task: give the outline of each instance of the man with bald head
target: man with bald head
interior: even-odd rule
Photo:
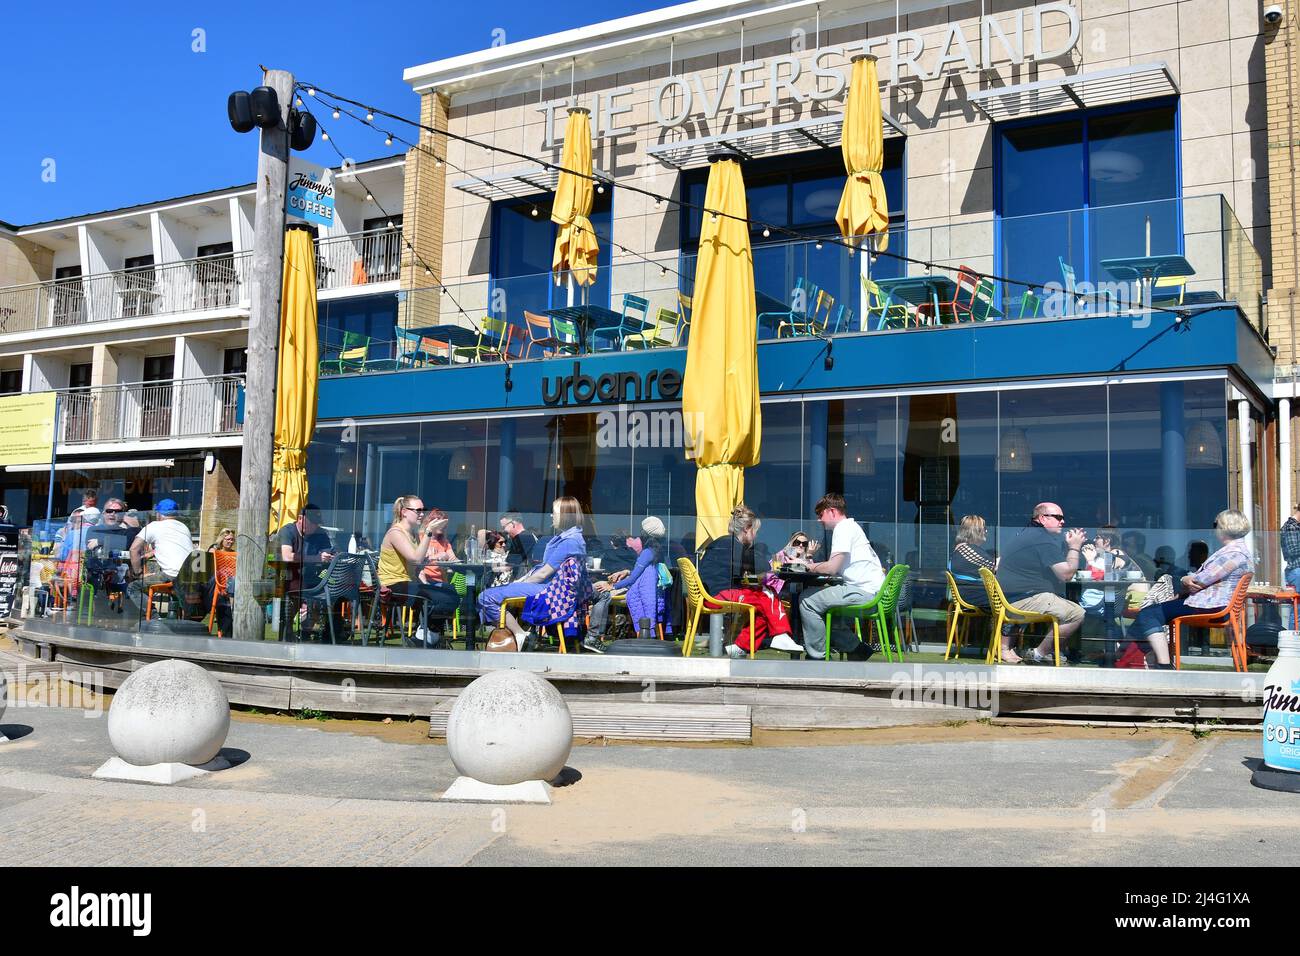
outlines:
[[[997,578],[1008,600],[1023,610],[1048,614],[1057,619],[1062,648],[1078,629],[1084,618],[1083,607],[1063,597],[1063,586],[1081,566],[1080,549],[1086,538],[1085,532],[1079,529],[1065,530],[1066,518],[1060,506],[1049,501],[1035,506],[1029,526],[1018,533],[1001,554]],[[1053,640],[1050,634],[1035,648],[1031,648],[1022,659],[1027,663],[1053,663]],[[1010,634],[1001,635],[1003,661],[1015,663],[1022,660],[1011,646]]]

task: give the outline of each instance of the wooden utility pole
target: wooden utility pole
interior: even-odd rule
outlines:
[[[270,503],[278,343],[280,326],[289,149],[289,112],[294,92],[294,78],[288,71],[269,70],[263,84],[276,90],[281,112],[280,126],[261,130],[256,190],[254,245],[251,267],[251,288],[237,542],[237,564],[233,614],[234,638],[241,640],[262,640],[265,635],[265,615],[257,596],[266,591],[261,585],[267,573],[266,557]]]

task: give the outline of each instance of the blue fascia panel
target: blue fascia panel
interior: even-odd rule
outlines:
[[[760,390],[765,395],[834,390],[928,386],[1172,370],[1235,368],[1266,394],[1273,375],[1273,359],[1267,347],[1234,306],[1196,312],[1187,331],[1175,330],[1170,315],[1156,314],[1145,327],[1126,317],[1092,317],[973,323],[930,329],[837,336],[831,346],[834,367],[825,369],[828,341],[811,337],[761,343],[758,349]],[[456,367],[322,378],[319,385],[319,419],[325,420],[543,408],[543,378],[555,393],[558,378],[578,374],[596,379],[607,373],[684,372],[685,348],[614,352],[511,364],[511,391],[505,391],[506,369],[501,363],[468,364]],[[577,406],[571,395],[564,407]]]

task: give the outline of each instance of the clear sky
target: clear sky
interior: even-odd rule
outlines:
[[[331,0],[292,4],[225,0],[196,4],[134,0],[130,2],[5,0],[0,52],[6,79],[0,123],[0,220],[22,225],[250,182],[256,174],[256,133],[238,135],[227,125],[226,100],[231,90],[252,88],[260,82],[259,64],[292,71],[298,78],[417,119],[418,99],[400,77],[406,67],[491,46],[496,29],[510,42],[671,5],[653,0],[605,0],[597,5],[577,0],[487,0],[383,0],[377,3]],[[360,161],[401,151],[345,117],[332,134],[345,154]],[[321,164],[336,164],[338,155],[318,140],[306,158]]]

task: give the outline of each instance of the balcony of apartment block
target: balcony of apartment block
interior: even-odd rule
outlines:
[[[80,450],[132,450],[138,448],[185,445],[212,447],[239,444],[243,426],[238,414],[243,375],[226,375],[201,378],[125,383],[59,391],[55,438],[61,448],[75,447]]]
[[[1224,196],[1212,195],[1013,217],[983,217],[937,226],[894,225],[883,250],[850,250],[829,236],[789,239],[755,228],[751,236],[754,267],[756,336],[759,342],[852,335],[926,334],[945,327],[1125,316],[1136,325],[1168,323],[1180,315],[1232,305],[1261,334],[1262,261]],[[695,295],[696,251],[691,248],[600,267],[586,288],[542,273],[403,291],[392,334],[366,334],[331,328],[322,331],[324,375],[338,375],[455,366],[508,358],[517,361],[636,349],[682,347],[688,342]]]
[[[70,333],[97,329],[110,322],[132,324],[151,321],[156,317],[192,314],[246,315],[250,299],[251,253],[224,254],[84,276],[0,288],[0,334],[60,330]],[[401,230],[377,230],[365,233],[324,239],[317,242],[319,292],[326,297],[395,290],[400,266]]]

